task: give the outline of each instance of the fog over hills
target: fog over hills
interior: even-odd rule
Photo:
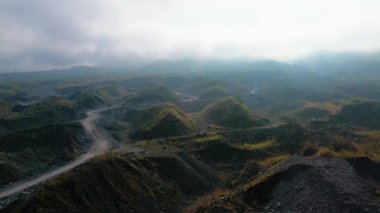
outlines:
[[[317,0],[313,1],[295,0],[84,0],[0,0],[0,212],[150,212],[154,213],[171,212],[197,213],[214,212],[237,213],[251,212],[372,213],[380,211],[380,0]]]
[[[63,2],[44,0],[36,0],[32,2],[25,0],[5,0],[0,2],[0,32],[0,71],[10,71],[43,70],[68,67],[79,65],[133,67],[161,60],[182,60],[186,59],[203,60],[272,60],[284,62],[291,62],[320,53],[330,54],[351,52],[372,53],[380,49],[379,33],[378,29],[380,17],[377,9],[380,5],[378,1],[366,0],[360,2],[353,0],[337,0],[333,2],[318,0],[311,3],[298,0],[270,1],[257,0],[253,1],[245,0],[230,1],[172,0],[153,1],[117,0],[110,2],[100,1],[72,0]]]
[[[29,80],[36,79],[51,79],[57,77],[72,78],[104,75],[133,73],[134,75],[151,74],[160,74],[198,72],[218,72],[251,71],[278,71],[315,72],[323,75],[327,75],[335,73],[347,73],[355,75],[359,75],[365,72],[368,74],[378,75],[380,68],[380,57],[379,53],[366,54],[362,53],[342,53],[340,54],[321,54],[301,59],[293,63],[288,63],[271,60],[197,60],[193,59],[179,60],[160,60],[136,64],[132,66],[75,66],[68,68],[45,70],[30,70],[22,72],[8,72],[0,73],[0,81],[7,81],[27,79]]]

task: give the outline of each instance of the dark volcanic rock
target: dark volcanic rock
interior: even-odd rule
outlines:
[[[380,198],[376,196],[375,190],[380,184],[377,174],[380,169],[380,165],[375,163],[368,159],[339,159],[319,158],[311,160],[297,157],[268,169],[265,179],[244,190],[244,200],[251,205],[260,210],[266,212],[372,212],[380,212]],[[368,177],[372,177],[369,181]]]
[[[147,158],[152,162],[156,163],[160,174],[175,182],[180,187],[183,192],[190,194],[202,194],[210,191],[217,185],[219,181],[217,176],[207,165],[193,157],[189,155],[184,152],[179,152],[167,156],[151,157]]]
[[[0,212],[104,212],[178,212],[178,207],[181,203],[181,193],[178,188],[158,175],[154,166],[149,162],[143,159],[134,159],[126,155],[109,154],[100,156],[65,173],[48,181],[38,190],[5,208],[0,210]]]

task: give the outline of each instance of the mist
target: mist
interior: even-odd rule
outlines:
[[[271,0],[202,1],[198,0],[162,0],[158,1],[148,0],[121,0],[107,1],[69,0],[64,2],[55,0],[37,0],[33,1],[21,0],[2,0],[0,6],[0,71],[48,69],[68,67],[76,65],[107,66],[128,66],[137,67],[147,63],[159,60],[181,60],[185,59],[230,61],[237,60],[274,60],[289,63],[293,63],[316,54],[328,54],[352,52],[365,54],[378,52],[380,48],[380,27],[379,1],[369,0],[358,1],[350,0],[338,0],[334,1],[320,0],[311,2],[298,0],[275,1]]]

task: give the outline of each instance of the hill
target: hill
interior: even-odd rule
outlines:
[[[177,212],[195,195],[199,196],[210,191],[216,187],[219,181],[216,175],[208,166],[184,152],[175,149],[170,151],[164,153],[158,152],[147,154],[147,158],[139,157],[137,158],[122,152],[107,153],[77,167],[70,171],[50,180],[35,192],[25,196],[7,207],[0,212],[46,212],[76,212],[80,211],[91,212],[107,211],[112,212]]]
[[[50,168],[72,159],[88,148],[90,141],[87,137],[81,124],[77,123],[72,123],[70,124],[64,124],[48,125],[17,132],[0,138],[0,184],[4,184],[9,182],[17,180],[28,175],[33,175],[39,172]]]
[[[228,98],[217,102],[210,105],[205,108],[203,112],[208,122],[220,126],[224,127],[237,128],[245,128],[254,126],[259,125],[259,120],[255,119],[253,114],[242,102],[237,99],[233,98]]]
[[[156,167],[148,161],[143,159],[132,159],[125,155],[113,154],[108,154],[97,158],[49,181],[43,188],[30,196],[2,210],[1,212],[64,212],[174,212],[182,203],[182,194],[179,188],[175,184],[160,176]]]
[[[14,112],[12,117],[8,117],[0,118],[0,136],[27,129],[44,125],[48,123],[52,123],[67,122],[76,120],[81,116],[75,109],[74,103],[70,101],[64,99],[58,98],[50,98],[45,100],[29,106],[24,110],[20,112]]]
[[[317,212],[377,212],[380,208],[380,198],[375,195],[374,190],[380,186],[379,171],[380,165],[373,162],[367,158],[339,159],[319,158],[311,160],[296,157],[275,166],[266,172],[266,174],[249,185],[244,192],[244,199],[248,204],[260,209],[272,212],[304,212],[308,211]],[[362,167],[373,168],[366,171],[357,170],[356,164]]]
[[[179,95],[176,94],[164,86],[155,86],[157,87],[152,87],[145,89],[142,90],[136,93],[129,98],[127,100],[126,104],[149,104],[162,103],[178,101],[180,99]]]
[[[344,123],[348,124],[361,126],[369,128],[374,128],[372,129],[380,128],[380,120],[378,119],[380,116],[380,102],[362,102],[364,103],[351,104],[343,106],[340,113],[333,118],[333,121],[339,123]]]
[[[222,72],[239,70],[248,71],[255,71],[260,70],[264,71],[279,70],[296,70],[296,68],[292,66],[287,64],[274,61],[267,60],[257,61],[231,61],[209,60],[194,60],[189,59],[185,60],[180,60],[176,61],[172,60],[163,60],[155,61],[145,66],[141,69],[141,73],[147,73],[154,74],[158,73],[162,74],[175,73],[180,73],[203,72],[207,71]]]
[[[76,105],[80,108],[88,109],[108,105],[117,101],[123,98],[127,95],[127,93],[124,89],[120,88],[110,87],[104,87],[82,92],[77,92],[73,94],[69,97],[70,100],[75,101]]]
[[[379,173],[380,165],[367,158],[333,159],[329,158],[323,158],[309,159],[298,157],[294,157],[290,159],[272,167],[246,184],[242,185],[234,190],[230,191],[217,191],[208,195],[201,197],[196,201],[185,208],[183,212],[298,212],[364,212],[368,213],[373,212],[377,212],[380,208],[380,199],[376,192],[380,185]]]
[[[170,147],[166,147],[165,151],[157,154],[153,154],[149,153],[147,159],[156,164],[160,175],[169,179],[175,182],[184,193],[194,195],[200,195],[210,191],[218,184],[219,180],[216,174],[209,166],[205,164],[201,161],[190,155],[185,152],[174,149],[173,152]]]
[[[184,135],[189,134],[193,132],[193,128],[194,122],[191,118],[189,118],[180,110],[174,105],[163,105],[142,110],[128,110],[123,119],[132,124],[133,130],[131,137],[137,139],[147,139],[169,137]]]

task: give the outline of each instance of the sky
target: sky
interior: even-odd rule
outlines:
[[[380,50],[380,0],[219,0],[70,0],[0,0],[0,70],[7,71],[58,68],[76,65],[121,66],[137,64],[141,62],[165,59],[210,59],[223,60],[246,59],[269,59],[289,62],[318,53],[361,52],[375,52]]]

